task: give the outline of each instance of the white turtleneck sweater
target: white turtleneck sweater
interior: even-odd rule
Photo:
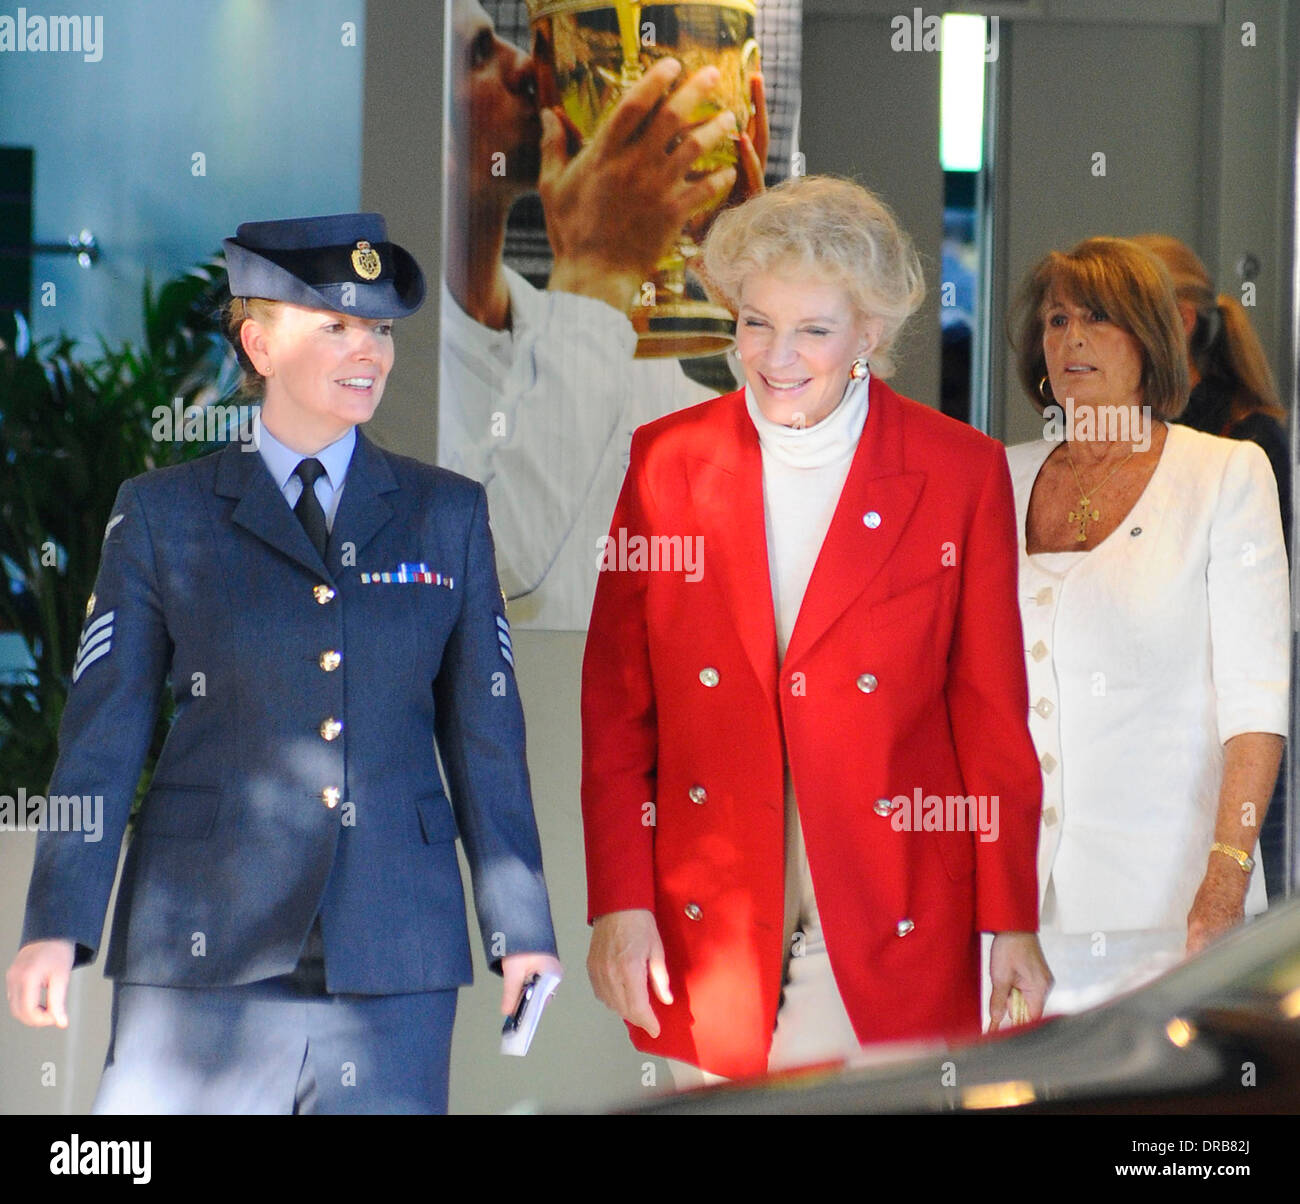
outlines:
[[[868,413],[868,378],[850,382],[837,408],[823,420],[807,428],[787,427],[764,417],[747,385],[745,391],[746,405],[759,437],[761,448],[766,537],[779,657],[784,657],[805,592],[844,485]]]
[[[760,438],[766,536],[779,658],[783,661],[802,601],[844,485],[868,412],[868,380],[851,381],[835,410],[818,424],[805,428],[787,427],[765,418],[747,386],[746,406]],[[821,926],[787,757],[784,778],[785,850],[785,949],[791,955],[795,931],[802,931],[799,968],[799,992],[793,995],[796,970],[789,962],[786,1002],[798,998],[792,1013],[779,1022],[772,1055],[772,1068],[850,1054],[857,1046],[852,1026],[836,989],[821,934]]]

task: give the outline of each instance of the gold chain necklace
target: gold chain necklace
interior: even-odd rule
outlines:
[[[1075,537],[1076,542],[1085,542],[1087,538],[1087,523],[1099,520],[1101,516],[1100,511],[1092,506],[1092,499],[1136,453],[1136,447],[1100,482],[1090,492],[1084,488],[1072,455],[1068,439],[1065,444],[1067,456],[1080,493],[1077,510],[1068,511],[1068,521],[1072,524],[1078,523],[1078,530]]]

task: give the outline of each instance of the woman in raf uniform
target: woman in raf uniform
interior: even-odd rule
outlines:
[[[1039,771],[1026,723],[1011,486],[999,444],[887,388],[891,345],[924,289],[912,244],[877,198],[847,180],[799,177],[719,217],[706,244],[705,265],[715,289],[736,313],[746,388],[653,422],[637,432],[595,599],[583,671],[583,804],[593,937],[588,964],[597,995],[627,1021],[637,1048],[675,1059],[678,1085],[699,1082],[699,1070],[728,1077],[850,1056],[865,1042],[959,1038],[978,1033],[980,932],[992,932],[993,1023],[1001,1021],[1013,986],[1038,1015],[1050,980],[1038,950],[1034,863],[1040,794]]]
[[[523,722],[481,485],[377,448],[355,428],[373,416],[393,364],[392,320],[416,311],[426,291],[422,271],[374,213],[243,224],[225,244],[232,296],[226,331],[263,401],[257,440],[125,482],[116,498],[68,698],[50,793],[104,797],[104,840],[93,845],[66,831],[40,835],[21,948],[6,978],[10,1009],[25,1024],[65,1026],[69,971],[95,958],[125,827],[165,682],[170,681],[176,712],[125,862],[105,968],[114,981],[113,1033],[95,1107],[98,1112],[444,1112],[456,988],[472,978],[455,838],[464,840],[488,962],[504,977],[503,1011],[512,1007],[528,974],[559,970],[525,765]],[[432,756],[435,741],[446,772],[449,802]]]

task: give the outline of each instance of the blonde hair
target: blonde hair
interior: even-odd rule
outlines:
[[[723,211],[715,220],[703,246],[703,276],[711,296],[735,313],[745,279],[787,264],[843,285],[860,317],[882,319],[882,334],[871,356],[871,373],[886,378],[896,367],[890,351],[908,317],[919,307],[925,292],[921,264],[910,239],[886,204],[857,182],[832,176],[796,176],[736,207]]]
[[[264,379],[250,360],[242,344],[241,331],[245,320],[252,319],[267,325],[274,323],[278,318],[281,302],[264,298],[230,297],[221,310],[221,328],[227,340],[232,346],[241,370],[239,392],[247,397],[259,399],[264,398]]]
[[[1263,347],[1241,303],[1229,294],[1215,295],[1211,279],[1202,261],[1188,245],[1169,235],[1146,234],[1132,240],[1161,260],[1170,274],[1178,301],[1190,304],[1196,313],[1196,324],[1188,339],[1188,353],[1201,376],[1223,379],[1232,389],[1230,423],[1235,424],[1255,413],[1265,413],[1285,423],[1287,415],[1279,400],[1278,390]]]
[[[1189,379],[1182,325],[1169,275],[1158,259],[1132,241],[1108,237],[1087,238],[1067,252],[1050,252],[1029,270],[1011,315],[1019,315],[1019,334],[1013,340],[1021,384],[1040,414],[1053,399],[1043,397],[1038,386],[1048,373],[1043,349],[1044,311],[1050,299],[1063,300],[1107,314],[1108,319],[1138,341],[1142,357],[1141,398],[1158,419],[1174,419],[1187,407]]]

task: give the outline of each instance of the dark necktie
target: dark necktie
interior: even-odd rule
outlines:
[[[314,488],[314,483],[324,472],[323,465],[316,458],[309,458],[301,461],[294,470],[302,482],[302,492],[293,510],[323,561],[325,557],[328,534],[325,515]]]

